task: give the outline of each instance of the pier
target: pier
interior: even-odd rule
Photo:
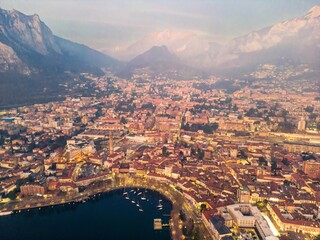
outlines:
[[[162,228],[162,219],[154,219],[154,230],[161,230]]]
[[[170,227],[170,224],[169,223],[165,224],[162,223],[162,219],[158,218],[156,219],[154,219],[154,230],[160,230],[164,227]]]

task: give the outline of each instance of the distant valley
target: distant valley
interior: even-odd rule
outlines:
[[[293,68],[299,69],[299,73],[290,73],[287,78],[300,76],[314,79],[320,73],[320,7],[316,6],[303,16],[279,23],[234,39],[224,44],[220,44],[209,40],[205,37],[191,32],[179,32],[172,30],[153,33],[126,48],[120,49],[108,50],[106,54],[77,43],[56,36],[45,23],[41,21],[38,15],[29,16],[15,10],[0,10],[0,106],[37,102],[63,97],[71,93],[58,86],[77,78],[83,72],[98,75],[104,74],[102,70],[111,72],[118,76],[126,78],[145,73],[152,77],[160,76],[173,79],[204,79],[212,75],[228,78],[273,78],[280,71],[288,71]]]

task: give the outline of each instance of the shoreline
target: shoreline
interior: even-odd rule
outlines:
[[[9,203],[0,206],[0,211],[16,211],[28,209],[39,208],[49,206],[62,205],[76,201],[80,201],[94,195],[120,189],[137,188],[155,191],[162,195],[170,201],[172,205],[172,211],[170,214],[173,223],[170,225],[172,237],[173,240],[179,239],[183,239],[182,227],[179,215],[180,209],[186,212],[195,220],[200,217],[196,207],[186,199],[183,193],[177,190],[174,186],[171,181],[160,180],[156,179],[141,177],[129,177],[121,174],[111,177],[112,181],[100,181],[88,188],[84,192],[71,195],[59,196],[44,198],[35,197],[23,200],[21,202]],[[197,227],[201,228],[204,235],[211,238],[208,228],[201,222],[197,222]]]
[[[171,200],[161,192],[154,189],[152,189],[144,187],[137,187],[133,186],[131,187],[119,187],[111,189],[94,192],[94,193],[77,196],[73,198],[67,199],[63,198],[59,199],[55,199],[55,201],[59,200],[61,202],[52,202],[52,200],[54,200],[54,198],[46,198],[50,200],[51,200],[51,202],[47,203],[43,203],[39,202],[35,205],[33,206],[26,203],[24,207],[3,208],[1,210],[1,204],[0,207],[0,213],[2,212],[11,211],[15,212],[18,211],[39,208],[54,206],[67,204],[70,203],[80,203],[83,201],[90,199],[90,198],[100,194],[109,193],[113,191],[116,191],[127,188],[128,189],[134,189],[141,188],[141,189],[154,191],[158,193],[164,197],[173,204]],[[23,201],[18,202],[22,204]]]
[[[81,196],[77,196],[73,198],[65,200],[62,199],[61,202],[59,202],[39,203],[33,206],[31,205],[27,206],[27,202],[24,207],[12,208],[2,208],[0,212],[8,212],[12,211],[13,212],[7,215],[18,214],[22,211],[26,211],[39,209],[44,208],[44,209],[56,206],[63,206],[68,207],[68,205],[73,204],[82,204],[94,200],[94,197],[113,192],[122,190],[123,189],[135,189],[140,188],[140,189],[153,191],[159,194],[171,203],[172,207],[171,208],[169,221],[170,235],[170,236],[172,240],[180,239],[182,238],[176,238],[174,233],[173,235],[173,223],[174,203],[166,195],[157,190],[144,187],[139,187],[135,186],[129,187],[124,186],[122,187],[117,187],[112,189],[104,190],[101,191],[100,189],[96,192],[89,194],[88,194]],[[5,216],[0,216],[0,217],[4,217]],[[0,207],[1,208],[1,204]]]

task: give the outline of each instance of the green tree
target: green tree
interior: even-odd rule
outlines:
[[[200,206],[200,212],[203,212],[207,209],[206,204],[202,203]]]
[[[305,109],[306,112],[311,113],[313,112],[314,108],[311,106],[307,106]]]
[[[167,148],[168,147],[164,146],[162,148],[162,156],[168,156],[169,154],[167,150]]]

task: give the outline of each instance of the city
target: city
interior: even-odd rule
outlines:
[[[193,209],[189,215],[201,220],[208,232],[217,239],[242,233],[234,227],[237,220],[222,208],[239,204],[255,204],[267,216],[281,235],[289,231],[308,236],[319,234],[319,188],[320,166],[318,153],[320,148],[319,123],[320,107],[316,83],[313,87],[314,92],[303,93],[300,85],[274,86],[272,90],[265,89],[263,81],[254,83],[254,88],[247,87],[228,93],[225,89],[200,90],[201,81],[174,81],[170,79],[154,82],[137,75],[137,80],[127,81],[108,76],[98,78],[86,75],[102,92],[109,88],[118,90],[104,98],[88,97],[68,98],[64,101],[16,108],[1,112],[1,167],[2,211],[17,210],[67,202],[106,191],[112,186],[116,188],[135,186],[161,190],[148,185],[152,179],[157,184],[166,184],[171,186],[162,190],[168,197],[170,189],[187,200],[182,209]],[[226,233],[211,222],[213,218],[231,228]],[[117,182],[117,178],[143,182],[134,184]],[[281,91],[284,98],[277,98]]]
[[[294,0],[290,6],[283,0],[276,3],[244,0],[240,5],[233,0],[222,3],[216,0],[199,2],[187,0],[182,4],[177,1],[168,2],[124,1],[125,7],[116,1],[105,3],[95,0],[92,4],[82,1],[77,4],[70,0],[63,2],[45,0],[43,5],[31,0],[29,5],[19,0],[15,2],[3,1],[0,8],[0,239],[88,239],[221,240],[320,240],[320,99],[319,68],[320,8],[315,0],[309,2]],[[50,23],[56,35],[43,21]]]

